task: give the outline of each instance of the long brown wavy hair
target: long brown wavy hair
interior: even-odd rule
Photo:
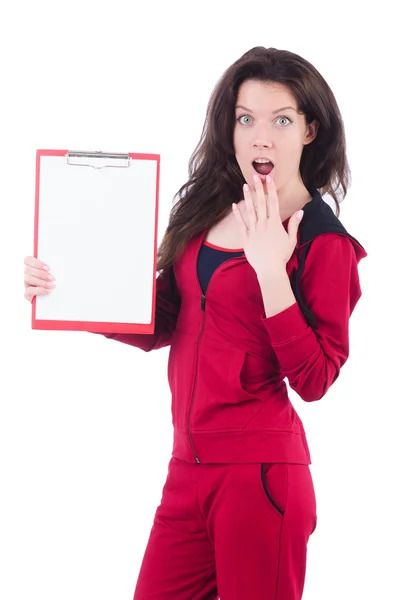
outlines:
[[[343,200],[350,185],[350,170],[347,159],[344,125],[335,97],[326,81],[311,63],[295,53],[274,48],[255,47],[244,54],[225,71],[215,87],[210,97],[200,140],[189,160],[188,169],[188,180],[176,193],[173,200],[177,199],[172,208],[167,228],[157,254],[157,271],[172,266],[187,242],[222,219],[230,211],[232,203],[240,200],[245,181],[235,156],[233,137],[235,122],[235,108],[238,92],[242,83],[249,79],[282,84],[288,88],[295,98],[300,112],[305,115],[306,125],[316,118],[320,124],[314,140],[303,148],[299,169],[303,183],[308,190],[318,189],[321,195],[328,193],[336,202],[336,216],[340,214],[340,196]],[[341,185],[342,191],[338,194],[338,189]]]

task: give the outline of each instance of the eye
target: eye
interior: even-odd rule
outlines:
[[[241,119],[253,119],[248,115],[242,115],[237,118],[237,120],[238,122],[243,125],[247,125],[250,124],[246,122],[242,122]]]
[[[237,121],[242,125],[249,125],[252,121],[252,117],[248,115],[242,115],[238,117],[237,116]],[[281,116],[276,119],[276,121],[283,120],[288,122],[291,123],[293,122],[289,117],[285,116]],[[285,124],[281,126],[285,127]]]
[[[291,123],[292,123],[292,121],[289,117],[285,116],[280,116],[282,117],[278,117],[277,120],[277,121],[281,119],[287,120],[288,121]]]

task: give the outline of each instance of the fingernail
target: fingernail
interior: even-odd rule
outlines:
[[[50,269],[50,267],[46,265],[41,268],[44,270],[49,271]]]
[[[266,181],[267,183],[271,183],[272,181],[272,179],[270,175],[266,175]]]
[[[255,175],[254,173],[253,178],[255,182],[255,183],[259,183],[260,182],[260,178],[256,173]]]

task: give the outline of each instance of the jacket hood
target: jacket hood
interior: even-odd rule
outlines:
[[[350,234],[343,225],[327,202],[322,197],[317,189],[311,191],[312,200],[303,207],[304,215],[298,230],[298,241],[297,248],[301,248],[320,234],[327,233],[338,233],[348,236],[351,240],[355,249],[357,260],[359,261],[367,255],[366,251],[359,241]]]

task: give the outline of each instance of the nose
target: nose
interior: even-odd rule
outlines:
[[[253,146],[258,149],[267,148],[272,147],[271,137],[270,136],[270,132],[266,124],[258,124],[253,133]]]
[[[259,149],[272,147],[272,143],[269,141],[258,140],[254,140],[253,146]]]

